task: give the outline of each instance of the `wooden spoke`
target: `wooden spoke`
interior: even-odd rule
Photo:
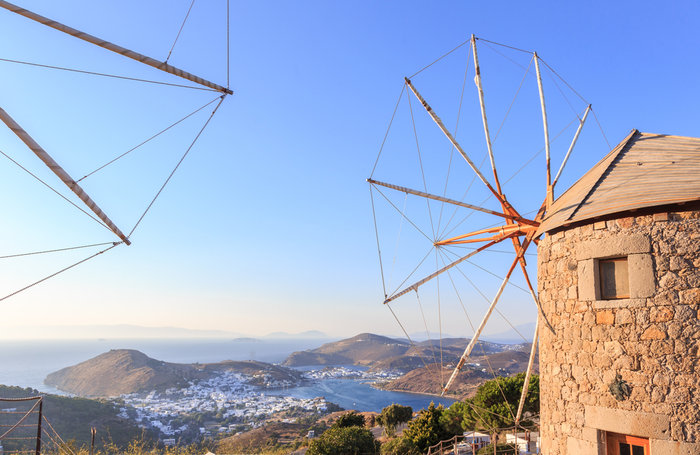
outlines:
[[[415,283],[385,299],[384,304],[386,304],[404,295],[413,290],[417,290],[421,286],[431,280],[448,270],[490,247],[509,237],[504,237],[502,239],[490,242],[487,244],[454,261],[433,273]]]
[[[502,205],[505,205],[516,213],[510,204],[505,200],[500,192],[496,191],[472,161],[461,146],[447,129],[441,119],[433,110],[427,102],[417,90],[409,79],[405,78],[406,84],[423,106],[434,121],[452,144],[459,152],[479,178],[486,186]]]
[[[526,234],[531,231],[536,231],[536,226],[523,226],[516,224],[510,224],[508,225],[484,229],[465,234],[437,242],[434,244],[439,246],[481,242],[484,241],[491,241],[499,239],[501,240],[508,238],[517,239],[517,236]],[[485,238],[477,238],[469,239],[469,237],[491,233],[495,234],[494,236]],[[519,242],[516,248],[516,255],[520,248]]]
[[[444,395],[450,388],[452,384],[463,367],[467,359],[478,341],[479,337],[502,294],[515,268],[519,261],[520,255],[516,255],[516,257],[512,263],[505,277],[489,307],[480,324],[466,348],[448,381],[442,391],[441,395]]]
[[[537,318],[532,344],[523,386],[519,403],[517,412],[515,418],[515,422],[516,430],[519,423],[527,396],[529,387],[529,381],[530,379],[538,344],[538,340],[539,318]]]
[[[481,82],[481,75],[477,52],[475,36],[472,34],[470,39],[471,45],[475,68],[475,82],[477,87],[482,120],[487,147],[488,152],[497,190],[499,194],[503,195],[497,173],[488,124],[486,113],[483,88]]]
[[[550,194],[552,186],[551,183],[550,160],[550,143],[549,138],[547,117],[545,103],[544,93],[538,57],[535,51],[534,56],[540,101],[543,121],[546,158],[546,176],[547,194]]]
[[[557,182],[566,164],[575,145],[580,134],[587,117],[591,109],[591,105],[589,104],[586,109],[583,116],[580,121],[579,125],[570,145],[568,150],[560,167],[551,185],[553,189]]]
[[[401,186],[379,181],[372,179],[366,179],[371,184],[378,185],[398,191],[406,193],[455,205],[490,214],[517,221],[521,223],[534,226],[540,224],[531,220],[509,213],[503,213],[455,200],[437,195],[435,195]]]
[[[192,74],[163,62],[125,48],[55,21],[13,4],[4,0],[0,0],[0,7],[62,32],[82,40],[140,62],[160,70],[223,93],[226,94],[234,93],[229,89]]]
[[[4,109],[0,108],[0,120],[7,125],[10,130],[21,140],[25,143],[32,152],[83,202],[99,219],[103,221],[108,228],[122,240],[125,244],[130,245],[130,241],[102,210],[90,197],[82,188],[17,122],[7,113]]]

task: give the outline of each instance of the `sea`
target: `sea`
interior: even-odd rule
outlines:
[[[33,388],[45,393],[69,395],[45,384],[43,380],[50,373],[89,359],[112,349],[136,349],[153,358],[167,362],[182,363],[207,363],[228,360],[255,360],[272,363],[281,363],[294,351],[313,349],[330,340],[308,339],[269,339],[258,340],[244,339],[240,340],[218,339],[96,339],[92,340],[26,340],[16,341],[0,340],[0,384]],[[321,397],[346,409],[380,412],[382,408],[394,403],[410,406],[415,410],[427,408],[431,402],[448,406],[455,400],[437,396],[378,390],[362,379],[322,379],[301,386],[266,392],[270,394],[303,398]]]

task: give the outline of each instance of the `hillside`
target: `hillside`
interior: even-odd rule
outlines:
[[[453,371],[452,367],[444,367],[441,372],[439,365],[433,364],[408,372],[399,378],[377,386],[384,390],[440,395],[442,390],[442,386],[449,378]],[[490,373],[465,367],[459,374],[454,382],[448,395],[460,397],[469,396],[476,392],[477,388],[487,380],[494,378]]]
[[[180,383],[184,380],[192,378],[196,374],[196,370],[191,366],[162,362],[151,358],[136,350],[112,350],[91,359],[49,374],[44,382],[61,390],[83,397],[106,397],[113,396]]]
[[[229,361],[207,364],[180,364],[164,362],[151,358],[136,350],[119,350],[110,351],[78,364],[49,374],[45,379],[45,383],[67,392],[83,397],[111,397],[148,390],[156,390],[180,386],[193,379],[207,379],[212,373],[230,370],[253,377],[250,383],[262,386],[269,378],[297,382],[301,376],[295,371],[262,362],[250,361]]]
[[[138,428],[134,422],[118,416],[119,410],[113,404],[89,399],[65,397],[49,394],[41,394],[37,390],[6,386],[0,385],[0,396],[6,398],[15,398],[44,395],[43,414],[65,441],[74,440],[78,446],[88,445],[90,440],[90,427],[96,427],[97,431],[96,445],[98,449],[111,442],[120,447],[125,447],[131,442],[137,440],[154,441],[158,439],[149,431]],[[4,415],[1,425],[14,424],[18,417],[14,415]],[[2,441],[6,451],[12,450],[12,441]],[[27,427],[20,430],[32,431],[36,435],[36,429]],[[14,404],[19,409],[27,409],[19,404]],[[45,444],[50,448],[50,441],[47,437]],[[13,435],[22,437],[26,432]],[[24,445],[16,447],[25,449]],[[15,417],[14,421],[10,421],[11,417]],[[37,423],[35,418],[31,423]]]
[[[368,366],[373,371],[395,370],[405,373],[424,366],[428,363],[440,362],[441,357],[444,365],[453,364],[457,362],[470,340],[465,338],[446,338],[442,340],[427,340],[411,344],[405,340],[399,340],[373,334],[364,333],[347,339],[325,344],[313,350],[299,351],[292,353],[282,364],[288,366],[326,365],[357,365]],[[516,363],[521,362],[524,353],[526,363],[530,345],[526,343],[515,345],[502,344],[480,341],[472,354],[475,363],[486,363],[486,358],[498,354],[494,359],[498,364],[494,369],[503,368],[509,369],[517,367]],[[442,356],[439,350],[442,345]],[[512,358],[517,360],[507,362]]]
[[[525,371],[529,358],[529,344],[521,345],[522,350],[509,350],[471,357],[467,364],[459,374],[451,389],[449,394],[461,397],[470,395],[485,381],[493,378],[493,374],[509,376]],[[452,374],[454,366],[461,355],[461,351],[457,356],[450,358],[443,354],[443,366],[442,373],[438,363],[431,363],[430,357],[425,357],[419,360],[422,364],[399,378],[383,384],[379,387],[386,390],[433,394],[440,394],[442,386]],[[538,360],[536,356],[533,368],[534,373],[539,373]]]
[[[297,448],[310,429],[317,428],[309,424],[273,422],[258,428],[229,437],[223,438],[218,442],[216,452],[219,453],[231,453],[235,454],[242,453],[248,454],[263,453],[271,453],[277,451],[287,453],[291,450]],[[323,429],[323,427],[319,427],[317,431]]]
[[[318,365],[361,365],[370,366],[375,362],[405,354],[410,347],[408,342],[368,333],[363,333],[347,339],[325,344],[318,348],[311,350],[293,352],[282,365],[289,366]]]

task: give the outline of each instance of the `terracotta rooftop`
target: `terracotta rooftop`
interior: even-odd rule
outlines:
[[[696,138],[646,133],[633,130],[622,142],[557,199],[553,203],[538,230],[538,234],[571,224],[625,211],[700,200],[700,138]]]

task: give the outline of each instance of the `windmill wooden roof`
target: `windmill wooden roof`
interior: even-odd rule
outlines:
[[[564,193],[554,201],[538,230],[539,234],[567,225],[625,211],[700,200],[700,138],[696,138],[646,133],[634,130],[607,155]]]

